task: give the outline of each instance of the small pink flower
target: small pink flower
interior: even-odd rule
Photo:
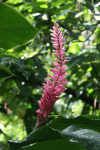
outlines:
[[[59,97],[65,90],[67,88],[63,87],[63,85],[67,85],[67,80],[63,78],[66,76],[68,76],[68,74],[64,72],[66,72],[66,66],[64,64],[69,61],[64,57],[65,51],[65,47],[62,45],[65,43],[63,37],[62,33],[60,28],[58,28],[58,25],[55,21],[54,25],[53,30],[49,30],[52,32],[51,37],[53,45],[53,47],[56,49],[52,51],[55,53],[53,53],[57,58],[54,59],[54,64],[55,68],[50,68],[54,75],[53,76],[49,74],[48,75],[51,79],[51,80],[47,78],[47,79],[44,80],[48,83],[44,84],[43,82],[43,92],[41,100],[38,101],[39,107],[40,108],[36,111],[38,115],[37,118],[37,123],[40,124],[45,123],[49,115],[51,110],[53,107],[55,103],[59,98]]]

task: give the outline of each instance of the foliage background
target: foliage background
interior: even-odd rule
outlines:
[[[3,3],[8,5],[14,8],[21,13],[27,19],[30,24],[36,28],[38,32],[36,37],[28,42],[18,46],[14,48],[3,48],[0,44],[0,111],[0,149],[4,150],[8,149],[7,139],[16,139],[20,140],[27,136],[33,129],[35,125],[37,115],[35,111],[38,109],[38,105],[37,101],[41,98],[42,92],[42,83],[47,76],[50,71],[50,67],[53,67],[53,59],[52,50],[53,48],[51,42],[49,29],[53,28],[54,21],[56,21],[62,29],[66,43],[65,45],[66,49],[66,55],[69,59],[69,63],[66,63],[67,67],[67,72],[69,74],[68,78],[67,76],[68,84],[67,88],[64,94],[61,95],[61,99],[56,103],[49,117],[48,122],[54,119],[59,115],[68,118],[73,118],[79,115],[92,114],[99,116],[100,114],[100,69],[99,71],[100,62],[100,4],[99,0],[68,0],[66,3],[66,0],[37,0],[33,1],[29,0],[22,1],[18,0],[2,0]],[[16,21],[19,27],[20,23]]]

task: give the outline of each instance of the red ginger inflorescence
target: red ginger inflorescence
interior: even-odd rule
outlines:
[[[56,49],[52,51],[55,53],[53,53],[57,58],[54,59],[54,64],[55,68],[50,68],[50,69],[54,74],[53,76],[49,74],[47,75],[54,81],[52,81],[49,79],[48,78],[44,80],[48,83],[44,84],[43,82],[43,92],[41,100],[38,101],[39,106],[40,108],[36,111],[38,115],[37,117],[37,121],[38,125],[41,124],[40,126],[44,123],[45,123],[49,115],[51,110],[55,103],[60,97],[59,97],[65,90],[67,88],[63,87],[63,85],[67,85],[67,80],[63,78],[69,74],[65,73],[66,71],[66,66],[64,64],[70,60],[66,60],[66,57],[64,57],[65,52],[65,47],[62,45],[65,43],[63,37],[62,33],[60,28],[58,28],[58,25],[55,21],[54,25],[53,30],[49,30],[52,32],[51,37],[53,45],[53,47]]]

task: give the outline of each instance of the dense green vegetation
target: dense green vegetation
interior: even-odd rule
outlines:
[[[46,145],[55,145],[60,144],[55,148],[60,149],[59,145],[68,146],[70,150],[85,150],[85,149],[92,150],[91,145],[100,143],[97,137],[100,137],[100,68],[99,70],[100,64],[100,4],[99,0],[59,0],[27,0],[23,1],[17,0],[3,0],[0,3],[0,150],[8,150],[9,144],[8,146],[7,140],[22,140],[33,130],[36,123],[36,118],[37,116],[36,111],[39,107],[37,102],[41,97],[43,88],[42,84],[50,71],[50,67],[53,67],[53,61],[54,57],[52,54],[53,47],[51,42],[51,38],[49,29],[51,29],[56,21],[62,29],[66,43],[65,45],[66,51],[66,56],[70,60],[66,64],[69,75],[66,79],[68,80],[67,90],[61,95],[61,99],[56,103],[48,119],[47,123],[53,120],[55,125],[52,123],[40,130],[37,130],[35,134],[40,137],[44,136],[36,141],[34,133],[32,142],[29,138],[27,144],[36,143],[30,150],[35,149],[50,149],[54,150],[52,146],[48,148]],[[87,137],[86,140],[84,134],[82,138],[85,140],[80,141],[80,137],[85,130],[86,129],[92,129],[86,133],[92,135],[95,133],[96,137]],[[15,147],[22,149],[23,143],[19,146],[13,145],[12,143],[11,150]],[[83,141],[88,142],[91,139],[91,143],[90,147],[86,146]],[[45,136],[45,132],[49,131],[47,135],[51,135],[51,140],[47,140],[50,136]],[[73,141],[77,139],[77,143],[71,143],[70,138],[74,138]],[[72,132],[76,131],[80,131],[79,137]],[[60,124],[68,124],[62,128]],[[96,150],[100,150],[100,144],[97,148]],[[63,130],[68,127],[68,132]],[[80,115],[83,115],[75,119],[72,119]],[[66,118],[59,118],[60,115]],[[55,124],[59,124],[59,129]],[[29,147],[23,149],[29,150]],[[42,140],[43,142],[35,143]],[[58,118],[58,121],[53,119]],[[93,150],[96,148],[92,146]],[[77,125],[75,126],[69,126],[70,125]],[[52,139],[56,139],[55,142]],[[64,119],[69,118],[71,119]]]

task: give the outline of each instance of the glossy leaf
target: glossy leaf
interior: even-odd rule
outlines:
[[[67,128],[60,132],[62,135],[64,137],[68,140],[72,142],[76,142],[83,146],[84,147],[88,150],[99,150],[100,148],[100,135],[99,133],[94,131],[94,130],[83,129],[79,128],[76,126],[71,126]]]
[[[93,116],[92,114],[92,118],[90,114],[90,117],[91,119],[87,119],[89,118],[89,115],[85,117],[85,115],[83,116],[79,116],[75,118],[71,119],[67,119],[67,118],[60,117],[56,119],[49,124],[49,128],[50,127],[57,130],[63,130],[67,127],[71,125],[74,125],[84,129],[91,129],[95,131],[98,131],[100,134],[100,117],[93,117]],[[99,118],[97,119],[93,119],[94,118]]]

